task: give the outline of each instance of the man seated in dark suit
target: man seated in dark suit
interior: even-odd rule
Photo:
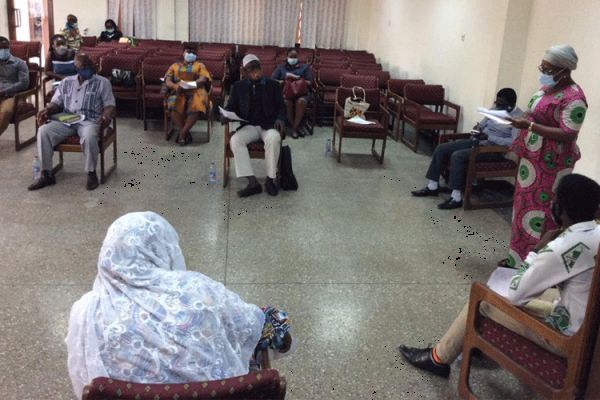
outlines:
[[[242,65],[247,75],[246,79],[240,80],[233,85],[227,105],[226,110],[235,112],[238,116],[247,121],[242,123],[230,140],[230,146],[233,153],[237,177],[245,177],[249,180],[247,187],[237,192],[240,197],[247,197],[262,192],[262,187],[255,176],[250,161],[247,145],[260,139],[264,142],[267,177],[265,183],[265,189],[269,195],[274,196],[278,194],[278,188],[275,181],[280,150],[281,140],[281,132],[285,126],[286,114],[286,108],[282,94],[281,86],[278,82],[263,76],[259,58],[252,54],[248,54],[243,58]]]

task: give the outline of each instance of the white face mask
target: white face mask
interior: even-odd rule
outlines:
[[[297,64],[298,63],[298,59],[296,58],[287,58],[287,60],[288,64],[293,66]]]
[[[559,81],[555,81],[555,76],[561,73],[561,72],[565,70],[563,69],[552,75],[543,73],[542,72],[538,78],[539,83],[544,86],[551,88],[555,86],[558,82]]]
[[[187,62],[192,62],[196,61],[197,57],[196,54],[187,52],[185,52],[184,55],[184,60]]]

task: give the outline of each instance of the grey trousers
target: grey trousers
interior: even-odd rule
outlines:
[[[436,147],[427,173],[425,178],[438,182],[441,174],[447,166],[449,161],[451,166],[449,176],[448,185],[450,189],[462,190],[465,188],[466,176],[472,144],[471,139],[466,139],[444,143]],[[477,161],[502,161],[503,155],[496,153],[484,153],[477,156]]]
[[[69,136],[76,134],[80,137],[80,143],[85,161],[84,171],[89,172],[95,171],[99,152],[98,138],[100,131],[100,125],[90,121],[83,121],[75,125],[67,126],[60,122],[56,121],[51,121],[39,128],[37,137],[38,155],[40,159],[42,170],[51,171],[53,166],[52,160],[54,152],[54,147]]]

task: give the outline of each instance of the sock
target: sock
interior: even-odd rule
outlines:
[[[430,190],[437,190],[439,186],[437,181],[429,180],[428,179],[427,188]]]
[[[445,365],[445,363],[443,363],[437,354],[435,347],[433,347],[431,351],[431,357],[435,364]]]
[[[458,202],[462,201],[462,197],[461,192],[462,191],[454,189],[451,193],[451,197],[454,201]]]

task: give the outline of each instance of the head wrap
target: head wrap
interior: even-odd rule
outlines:
[[[261,309],[253,304],[247,304],[221,284],[195,271],[187,271],[176,231],[163,217],[151,212],[128,213],[116,220],[109,229],[98,258],[98,273],[92,289],[72,306],[67,337],[68,369],[76,396],[81,399],[83,387],[95,377],[102,376],[138,383],[179,383],[222,379],[247,374],[251,357],[261,335],[265,317]]]
[[[575,70],[577,66],[578,57],[573,48],[569,45],[563,44],[565,45],[556,45],[549,48],[542,59],[557,67],[564,68],[571,70]]]
[[[245,67],[251,62],[255,61],[259,63],[260,63],[260,61],[258,57],[256,55],[252,54],[248,54],[243,58],[242,62],[242,66]]]

